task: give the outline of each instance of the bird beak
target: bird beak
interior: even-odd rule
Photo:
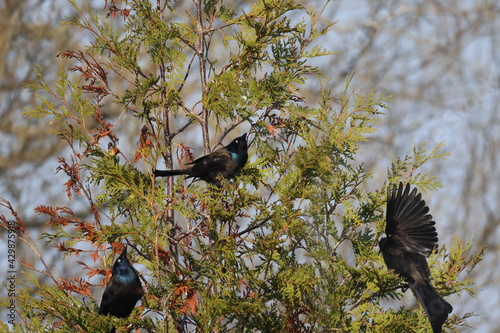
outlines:
[[[242,139],[246,140],[247,133],[246,133],[241,136],[239,137]]]
[[[125,245],[124,249],[120,255],[120,257],[125,258],[126,258],[127,250],[127,246]]]

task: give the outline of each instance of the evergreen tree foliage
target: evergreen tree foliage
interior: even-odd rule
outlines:
[[[334,50],[321,46],[321,38],[335,26],[333,21],[321,16],[323,8],[305,8],[294,1],[257,1],[251,7],[237,9],[222,1],[193,1],[193,12],[175,13],[171,2],[138,0],[106,2],[105,12],[91,12],[70,0],[81,15],[68,23],[90,33],[86,50],[66,50],[58,55],[63,61],[55,86],[49,86],[36,66],[32,69],[40,78],[29,85],[31,92],[39,95],[39,104],[25,112],[28,118],[50,118],[56,134],[67,143],[69,156],[59,158],[59,170],[68,176],[64,186],[69,202],[77,195],[86,199],[90,217],[77,216],[69,207],[37,206],[36,211],[50,218],[50,227],[41,237],[47,246],[57,247],[63,260],[70,260],[86,274],[82,277],[65,275],[44,264],[43,253],[23,227],[21,219],[5,200],[2,205],[12,210],[19,238],[31,245],[41,262],[24,266],[26,284],[18,286],[17,298],[18,320],[14,332],[107,332],[114,326],[119,331],[186,332],[427,332],[431,328],[422,308],[401,306],[401,280],[385,267],[377,246],[385,225],[386,186],[403,180],[430,191],[441,187],[437,178],[418,171],[427,160],[444,157],[440,144],[428,153],[423,144],[387,167],[387,181],[370,190],[365,183],[372,175],[357,158],[358,150],[376,129],[377,118],[386,114],[390,97],[378,92],[353,91],[350,86],[353,75],[348,76],[343,90],[332,89],[326,74],[311,65],[312,60],[331,55]],[[221,180],[221,188],[179,176],[154,180],[154,167],[179,167],[226,144],[248,130],[250,161],[234,180]],[[97,315],[102,291],[111,274],[114,254],[120,253],[126,243],[130,259],[140,276],[146,293],[130,317],[122,319]],[[474,282],[466,276],[483,256],[468,256],[471,242],[458,239],[452,244],[442,244],[429,260],[434,284],[441,295],[472,293]],[[457,332],[471,314],[453,313],[444,327]],[[323,95],[309,102],[300,94],[307,84],[319,84]],[[115,103],[124,109],[117,119],[106,118],[106,106]],[[121,146],[120,134],[137,136],[137,147]],[[110,76],[122,78],[122,86],[110,86]],[[53,283],[39,284],[39,274],[47,275]],[[2,216],[3,225],[8,226],[8,217]],[[48,95],[59,102],[49,103]]]

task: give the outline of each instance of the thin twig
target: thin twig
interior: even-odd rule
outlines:
[[[244,230],[238,233],[237,235],[240,236],[244,234],[260,227],[263,225],[273,217],[274,217],[276,213],[274,213],[272,214],[266,218],[258,222],[256,222],[252,225]]]

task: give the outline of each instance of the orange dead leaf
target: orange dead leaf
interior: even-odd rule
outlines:
[[[167,250],[167,251],[160,249],[158,249],[158,256],[160,260],[161,260],[163,264],[167,265],[169,263],[170,255],[170,251]]]
[[[58,288],[62,290],[69,291],[84,295],[90,297],[91,293],[89,288],[90,284],[86,281],[80,278],[68,278],[66,279],[62,279],[60,280],[60,284],[58,284]]]
[[[193,289],[189,289],[183,305],[180,309],[179,312],[188,314],[189,312],[191,313],[195,313],[197,309],[198,303],[197,299],[196,298],[196,291]]]
[[[272,135],[275,139],[277,131],[277,130],[275,126],[269,125],[268,124],[267,129],[268,131],[270,135]]]
[[[98,251],[94,251],[91,255],[91,256],[95,263],[99,258],[99,256]]]
[[[113,242],[112,244],[111,242],[111,247],[114,253],[121,253],[124,249],[125,245],[119,242]]]
[[[150,132],[147,126],[146,125],[142,127],[140,136],[138,142],[137,141],[138,148],[135,153],[134,160],[134,162],[136,162],[142,158],[148,158],[152,149],[153,145],[151,141],[150,141],[148,137],[151,136]]]

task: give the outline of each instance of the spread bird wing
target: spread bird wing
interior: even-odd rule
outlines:
[[[386,235],[392,240],[393,244],[400,246],[407,252],[416,253],[428,257],[436,245],[438,240],[435,223],[429,213],[429,209],[421,198],[421,194],[417,194],[416,187],[410,194],[410,187],[409,183],[405,188],[401,182],[397,190],[394,184],[392,191],[388,188],[386,228]]]

